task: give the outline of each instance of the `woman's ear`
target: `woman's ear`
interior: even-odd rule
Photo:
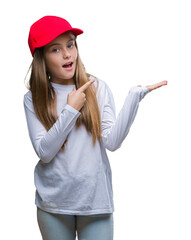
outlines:
[[[46,72],[47,77],[50,81],[51,77],[48,71],[46,71]]]

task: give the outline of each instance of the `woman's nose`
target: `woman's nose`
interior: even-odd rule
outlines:
[[[72,55],[70,53],[66,48],[63,52],[63,56],[64,58],[68,58]]]

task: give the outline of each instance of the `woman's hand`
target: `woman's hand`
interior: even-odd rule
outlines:
[[[77,91],[75,87],[72,91],[72,92],[69,93],[67,97],[67,104],[71,106],[77,110],[80,111],[80,110],[83,106],[86,100],[86,96],[84,92],[95,80],[90,80],[86,83],[81,87],[80,87]]]
[[[169,83],[165,80],[163,81],[162,81],[158,83],[151,85],[146,86],[148,89],[150,93],[151,91],[161,87],[168,84]],[[141,87],[141,85],[138,85],[138,87]]]

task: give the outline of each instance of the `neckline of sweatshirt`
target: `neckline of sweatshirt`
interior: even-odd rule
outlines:
[[[66,89],[72,89],[76,86],[74,85],[65,85],[52,82],[51,81],[51,85],[55,88]]]

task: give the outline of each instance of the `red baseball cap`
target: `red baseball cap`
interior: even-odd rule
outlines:
[[[72,27],[68,21],[60,17],[54,16],[44,16],[35,22],[30,28],[28,39],[28,42],[29,46],[32,56],[34,55],[34,52],[36,48],[42,47],[46,45],[52,41],[61,34],[67,31],[71,31],[75,36],[82,34],[84,32],[80,29],[76,28],[72,28]]]

